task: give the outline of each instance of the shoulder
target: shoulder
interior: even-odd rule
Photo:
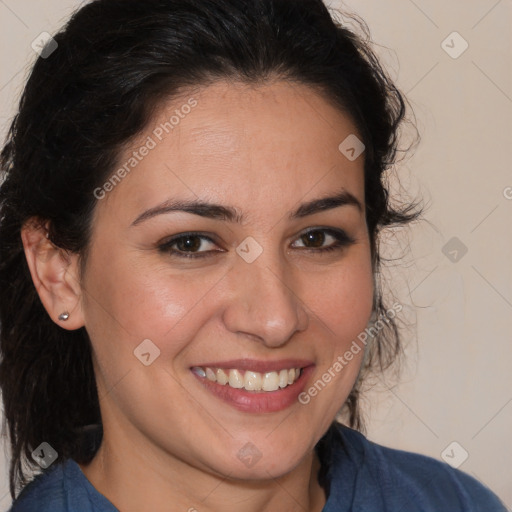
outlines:
[[[33,512],[41,510],[52,510],[55,512],[62,512],[66,511],[66,501],[64,485],[64,477],[63,464],[53,464],[46,472],[39,474],[30,482],[26,485],[12,505],[8,512]]]
[[[334,455],[332,460],[333,468],[333,477],[343,478],[343,471],[339,471],[348,457],[357,475],[355,483],[356,494],[354,500],[361,503],[360,510],[365,510],[365,499],[370,504],[379,503],[379,510],[400,510],[434,512],[506,512],[506,508],[496,495],[472,476],[441,461],[427,456],[396,449],[389,448],[370,441],[358,431],[337,424],[336,429]],[[356,505],[352,510],[359,510]],[[336,481],[331,482],[336,487]]]
[[[12,505],[8,512],[117,512],[116,508],[102,495],[97,491],[87,479],[76,462],[71,458],[59,464],[54,464],[42,474],[37,475],[22,491]]]

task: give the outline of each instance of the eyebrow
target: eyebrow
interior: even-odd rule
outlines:
[[[216,220],[222,220],[230,222],[243,223],[245,219],[243,214],[241,214],[237,208],[198,200],[174,200],[170,199],[143,212],[132,222],[131,226],[136,226],[144,221],[159,215],[180,211]],[[288,214],[288,220],[294,220],[343,206],[351,205],[357,207],[362,213],[363,209],[362,203],[355,196],[343,189],[338,194],[331,196],[315,199],[302,204],[294,211]]]

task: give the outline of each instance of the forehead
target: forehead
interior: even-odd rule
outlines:
[[[135,209],[148,206],[151,202],[177,195],[215,199],[218,203],[227,198],[243,212],[245,205],[266,205],[270,202],[282,203],[286,197],[293,203],[309,195],[314,196],[345,187],[364,204],[364,154],[352,161],[345,156],[338,146],[347,138],[356,134],[356,128],[350,118],[334,107],[314,90],[307,86],[282,82],[253,86],[246,84],[219,82],[160,104],[155,110],[153,117],[139,137],[120,156],[117,168],[124,166],[130,169],[108,197],[109,202],[121,197],[128,198]]]

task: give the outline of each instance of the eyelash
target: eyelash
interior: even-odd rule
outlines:
[[[302,249],[308,252],[324,254],[343,249],[353,244],[356,241],[344,231],[327,228],[315,228],[302,233],[299,238],[312,233],[324,233],[335,238],[335,242],[331,245],[324,248],[310,249],[306,248]],[[174,237],[168,241],[158,246],[159,251],[165,253],[182,258],[201,258],[209,256],[213,252],[223,252],[221,251],[205,251],[193,253],[188,253],[170,248],[181,240],[188,238],[200,238],[215,243],[210,237],[199,232],[191,232],[189,233],[183,233]]]

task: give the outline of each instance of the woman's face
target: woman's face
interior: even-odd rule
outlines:
[[[215,474],[262,479],[285,474],[296,467],[322,436],[347,398],[358,373],[364,351],[332,369],[370,320],[373,294],[373,279],[365,210],[363,156],[348,159],[337,147],[357,130],[348,118],[307,87],[279,82],[258,87],[220,82],[161,107],[144,133],[119,158],[117,179],[96,193],[99,198],[93,221],[91,250],[82,284],[81,315],[92,342],[105,439],[118,456],[137,447],[137,456],[154,464],[182,463]],[[339,201],[316,202],[337,195]]]

